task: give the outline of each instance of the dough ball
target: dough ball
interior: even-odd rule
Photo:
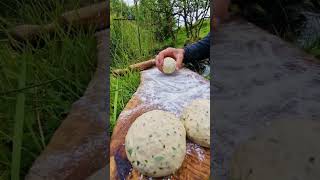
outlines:
[[[194,142],[202,146],[210,148],[210,101],[205,99],[199,99],[192,101],[183,111],[182,116],[181,118],[185,126],[188,138]]]
[[[186,152],[186,132],[184,126],[174,114],[159,110],[154,110],[143,114],[136,119],[129,129],[125,139],[125,147],[127,156],[133,167],[143,174],[152,177],[160,177],[170,175],[179,169],[184,159]]]
[[[169,57],[165,57],[167,58],[164,58],[163,67],[163,69],[162,67],[164,73],[166,74],[170,74],[174,72],[176,68],[176,62],[173,58]]]

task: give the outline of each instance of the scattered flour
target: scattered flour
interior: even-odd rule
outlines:
[[[184,68],[170,75],[166,75],[161,72],[156,68],[153,68],[148,70],[142,71],[142,83],[136,93],[140,97],[142,101],[146,102],[151,105],[160,109],[174,113],[178,117],[180,116],[184,107],[193,100],[199,98],[206,99],[210,99],[210,84],[203,78],[190,70]]]
[[[178,117],[180,117],[184,107],[192,101],[196,99],[210,99],[210,83],[207,82],[207,80],[188,69],[184,68],[169,75],[161,73],[157,68],[153,68],[141,72],[142,74],[142,80],[141,84],[138,89],[134,95],[138,95],[143,102],[135,108],[130,110],[124,111],[119,116],[129,116],[133,113],[142,109],[147,108],[145,105],[151,106],[161,110],[168,111],[175,114]],[[191,143],[187,143],[187,154],[193,154],[194,151],[197,155],[199,160],[203,161],[205,157],[205,153],[203,148],[197,144]],[[138,179],[144,179],[146,176],[141,175]],[[170,180],[170,177],[164,177],[165,180]],[[153,179],[148,177],[147,178],[151,180]]]

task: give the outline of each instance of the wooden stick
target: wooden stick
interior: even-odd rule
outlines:
[[[155,59],[150,59],[152,60],[145,61],[131,65],[128,68],[124,69],[116,69],[111,71],[113,75],[117,76],[126,74],[128,72],[132,70],[136,70],[141,71],[148,69],[154,66],[155,64]]]

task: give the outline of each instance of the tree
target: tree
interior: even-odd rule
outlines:
[[[175,3],[176,14],[178,15],[178,18],[182,17],[186,31],[186,33],[187,37],[192,40],[197,39],[199,36],[200,30],[203,24],[203,22],[207,15],[209,11],[209,0],[180,0]]]

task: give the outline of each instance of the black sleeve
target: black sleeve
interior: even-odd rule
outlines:
[[[205,59],[210,57],[210,39],[211,33],[209,33],[206,37],[199,41],[193,44],[189,45],[184,48],[185,51],[184,56],[184,63],[187,63],[196,61]]]

